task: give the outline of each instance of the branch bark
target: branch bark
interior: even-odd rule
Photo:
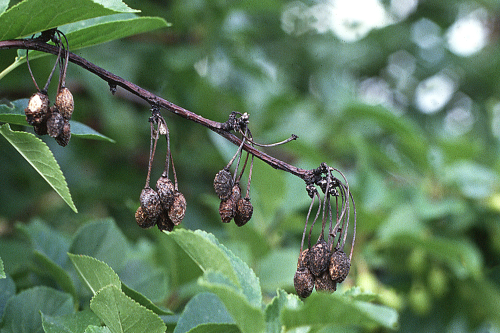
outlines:
[[[148,102],[151,106],[158,106],[184,118],[204,126],[220,135],[237,146],[241,144],[242,140],[225,128],[225,123],[222,123],[207,119],[193,112],[183,108],[152,93],[143,88],[116,75],[96,65],[73,53],[69,52],[69,61],[98,76],[102,79],[107,82],[110,88],[120,87]],[[272,167],[292,174],[304,180],[307,184],[314,183],[317,173],[313,170],[307,170],[296,167],[265,153],[246,143],[241,148],[270,165]],[[17,39],[11,40],[0,41],[0,50],[5,49],[21,49],[34,50],[57,55],[59,51],[58,47],[36,39]]]

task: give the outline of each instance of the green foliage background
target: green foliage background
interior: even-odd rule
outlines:
[[[299,140],[266,151],[298,167],[312,169],[324,162],[343,171],[349,180],[358,213],[357,241],[349,278],[339,287],[339,294],[354,286],[373,293],[369,299],[398,310],[400,332],[490,332],[500,329],[500,170],[498,126],[498,33],[494,29],[487,46],[478,53],[468,57],[456,56],[445,47],[444,34],[466,8],[484,7],[492,14],[499,10],[497,1],[420,1],[414,13],[397,23],[375,30],[356,42],[347,43],[329,32],[286,33],[282,26],[282,14],[292,3],[277,1],[129,1],[128,6],[142,10],[141,16],[159,16],[172,23],[171,27],[75,51],[86,59],[181,106],[212,120],[225,121],[232,110],[249,113],[251,130],[257,142],[270,143],[298,134]],[[0,253],[6,273],[16,281],[17,291],[41,284],[65,290],[63,277],[45,277],[31,262],[19,239],[20,227],[43,221],[66,247],[77,230],[102,218],[112,218],[133,248],[129,254],[137,268],[126,273],[123,262],[106,262],[126,284],[157,274],[154,288],[140,290],[158,304],[180,314],[189,300],[221,307],[220,301],[212,295],[228,291],[219,285],[221,277],[200,270],[177,242],[156,230],[139,230],[133,217],[145,179],[149,152],[149,106],[121,90],[112,97],[105,82],[70,63],[67,84],[75,98],[74,119],[111,138],[115,143],[73,137],[66,149],[43,137],[60,165],[79,213],[75,214],[4,138],[0,140],[1,179],[0,184]],[[202,127],[164,112],[170,131],[179,186],[189,202],[183,228],[205,230],[254,270],[260,282],[264,304],[276,296],[277,287],[293,294],[293,276],[309,200],[302,181],[256,160],[250,195],[255,208],[253,218],[244,228],[222,224],[217,214],[218,202],[212,188],[213,175],[226,164],[236,148]],[[448,104],[439,112],[424,115],[414,104],[415,90],[420,81],[442,72],[457,74],[457,90]],[[25,64],[20,66],[0,81],[0,99],[12,100],[29,97],[35,90]],[[433,62],[412,39],[416,23],[424,19],[435,22],[441,42],[433,52],[443,55]],[[447,115],[467,95],[474,121],[468,130],[455,135],[446,130]],[[410,84],[403,86],[390,72],[391,59],[402,52],[415,61]],[[384,81],[394,103],[376,103],[363,97],[362,83],[370,78]],[[365,331],[374,326],[357,323],[320,324],[321,313],[313,321],[313,331]],[[49,56],[31,62],[38,81],[47,77],[55,57]],[[0,69],[8,68],[17,54],[17,50],[1,50]],[[158,147],[152,179],[160,176],[166,147]],[[326,301],[323,295],[312,295],[305,305],[317,312]],[[284,311],[282,320],[301,320],[300,314]],[[219,329],[235,330],[223,313]],[[169,330],[177,320],[175,315],[166,319]],[[201,293],[200,285],[211,290],[210,294]],[[277,308],[284,295],[272,301]],[[13,130],[31,130],[15,124]],[[47,255],[62,267],[68,265]],[[66,313],[43,313],[52,316]],[[316,3],[304,1],[306,7]],[[73,293],[80,295],[79,285]]]

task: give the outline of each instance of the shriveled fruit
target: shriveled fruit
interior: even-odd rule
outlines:
[[[308,263],[308,267],[312,274],[316,276],[320,276],[323,272],[327,270],[330,262],[330,251],[328,250],[328,246],[324,239],[320,239],[314,246],[312,246],[308,252],[307,259]]]
[[[309,249],[304,249],[301,253],[298,260],[297,267],[297,268],[304,267],[308,267],[308,258],[307,256]]]
[[[331,292],[329,293],[336,291],[336,288],[337,282],[333,281],[330,276],[328,271],[324,271],[321,275],[314,278],[316,290],[318,291]]]
[[[250,198],[240,198],[237,202],[235,215],[234,218],[235,224],[240,227],[244,225],[251,219],[253,212],[253,206],[250,201]]]
[[[219,207],[219,213],[221,217],[223,223],[228,223],[235,217],[237,208],[237,203],[241,196],[241,191],[239,187],[239,184],[235,184],[232,189],[232,192],[230,196],[227,200],[222,200]]]
[[[47,116],[49,109],[49,99],[47,94],[39,91],[30,97],[28,105],[25,109],[25,113],[27,122],[31,125],[38,125],[47,120]]]
[[[329,270],[330,276],[332,280],[339,283],[343,282],[349,273],[350,267],[350,261],[346,254],[343,251],[339,250],[332,253],[329,266]]]
[[[181,192],[177,191],[174,194],[174,199],[172,204],[169,210],[168,211],[168,216],[174,225],[176,225],[180,224],[185,216],[186,208],[186,200],[184,196]]]
[[[56,97],[55,105],[63,117],[64,119],[69,120],[71,119],[72,114],[74,110],[74,101],[73,96],[69,89],[65,87],[63,87],[59,92]]]
[[[148,216],[145,212],[141,206],[138,206],[140,207],[136,210],[135,217],[137,224],[142,228],[148,228],[154,226],[155,222],[155,220],[148,217]]]
[[[49,136],[56,138],[58,136],[59,136],[63,129],[64,125],[64,119],[57,109],[58,108],[52,107],[51,108],[51,113],[50,117],[47,121],[47,129]]]
[[[64,147],[65,146],[69,143],[71,136],[70,124],[68,120],[64,120],[64,124],[61,132],[55,139],[58,144]]]
[[[163,176],[162,176],[157,180],[156,185],[156,189],[158,194],[160,198],[161,204],[163,205],[163,209],[168,210],[169,210],[171,206],[174,201],[174,194],[175,190],[173,182],[168,178]]]
[[[226,200],[230,197],[232,193],[233,183],[233,179],[229,171],[230,170],[228,170],[224,168],[217,173],[214,179],[214,188],[216,193],[221,200]]]
[[[305,298],[309,296],[312,292],[314,288],[314,277],[306,267],[298,268],[294,276],[294,286],[297,293],[300,297]]]
[[[161,211],[161,205],[159,197],[156,191],[149,187],[148,187],[141,190],[140,201],[142,208],[149,218],[157,218]]]
[[[166,210],[162,210],[162,211],[159,216],[157,221],[157,225],[158,229],[162,231],[166,231],[170,232],[174,229],[175,225],[174,224],[171,220],[168,215],[168,213]]]

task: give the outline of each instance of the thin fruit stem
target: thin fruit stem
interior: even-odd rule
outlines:
[[[61,55],[62,45],[59,45],[59,53],[58,53],[56,61],[49,76],[45,85],[43,89],[43,91],[47,91],[53,75],[57,66]]]
[[[26,60],[28,68],[30,74],[34,84],[37,90],[37,91],[41,91],[40,90],[35,79],[33,74],[29,63],[29,59],[28,54],[29,54],[29,50],[26,50]]]

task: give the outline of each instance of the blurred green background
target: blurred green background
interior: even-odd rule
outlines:
[[[312,169],[324,162],[343,171],[352,189],[358,214],[357,237],[350,276],[339,288],[359,287],[380,294],[379,302],[399,310],[401,332],[498,332],[500,327],[500,100],[499,96],[500,56],[498,45],[500,4],[496,1],[437,1],[413,0],[301,1],[150,1],[127,0],[128,5],[142,10],[142,15],[159,16],[174,24],[170,28],[77,51],[80,56],[185,108],[212,120],[224,122],[231,111],[248,112],[255,141],[268,144],[296,134],[299,140],[264,151],[300,168]],[[131,240],[148,239],[154,242],[162,235],[156,230],[142,230],[135,225],[134,214],[146,176],[149,151],[149,106],[121,89],[112,97],[105,82],[70,63],[66,82],[76,99],[73,118],[116,140],[116,144],[73,138],[66,149],[45,138],[61,166],[79,213],[75,214],[4,139],[0,139],[0,232],[8,238],[15,222],[28,222],[37,217],[70,236],[82,225],[97,218],[112,217]],[[251,193],[255,210],[251,221],[243,228],[220,223],[217,199],[212,187],[213,178],[237,148],[198,125],[163,111],[169,126],[179,185],[188,202],[187,214],[182,227],[210,231],[255,270],[268,297],[280,287],[293,292],[293,277],[309,200],[302,180],[255,160]],[[0,98],[11,100],[29,97],[35,90],[25,64],[0,81]],[[189,296],[187,281],[169,271],[169,306],[178,313]],[[51,56],[31,62],[38,84],[46,78],[55,58]],[[166,148],[161,140],[153,168],[153,181],[162,173]],[[16,50],[1,51],[0,68],[6,68],[14,59]]]

